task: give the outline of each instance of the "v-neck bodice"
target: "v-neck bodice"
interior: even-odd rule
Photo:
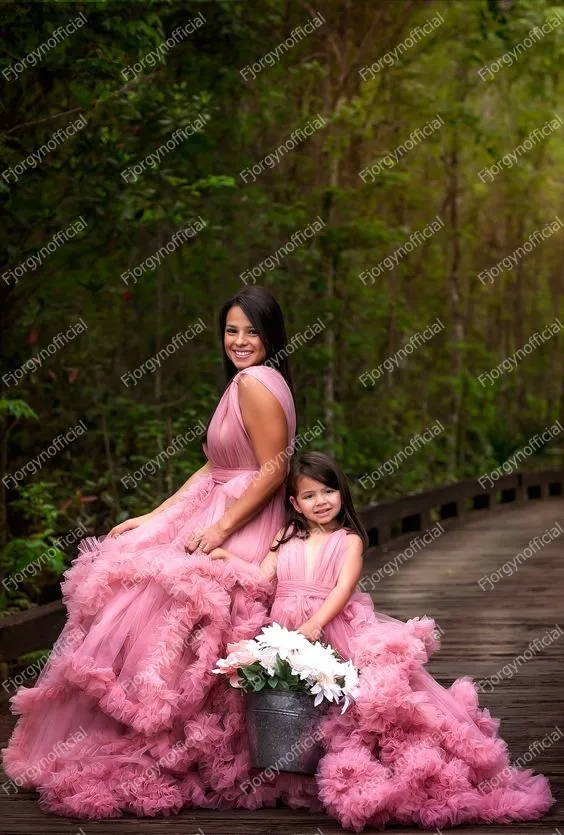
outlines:
[[[328,536],[315,554],[310,566],[306,562],[304,539],[295,536],[279,547],[277,563],[277,584],[275,598],[270,612],[272,620],[290,629],[297,629],[316,612],[337,584],[348,549],[349,538],[345,529],[339,529]],[[324,627],[322,639],[343,653],[348,645],[348,637],[353,634],[357,624],[362,622],[374,612],[370,596],[356,588],[343,610]]]
[[[316,574],[316,568],[318,561],[322,559],[324,551],[330,542],[334,534],[339,533],[339,529],[327,535],[323,540],[321,546],[316,549],[311,557],[308,553],[308,538],[303,537],[297,538],[301,547],[304,566],[303,570],[304,578],[307,582],[314,582]]]
[[[347,532],[342,528],[333,532],[327,537],[309,560],[306,547],[306,539],[297,536],[280,546],[277,564],[277,574],[278,582],[297,581],[305,583],[309,586],[333,587],[337,581],[346,551]]]

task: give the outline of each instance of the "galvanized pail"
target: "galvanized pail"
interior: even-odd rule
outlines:
[[[276,767],[277,770],[306,774],[314,774],[323,749],[320,741],[319,722],[329,703],[325,699],[318,707],[314,707],[314,698],[306,693],[265,688],[261,691],[245,693],[247,725],[252,767],[264,769]]]

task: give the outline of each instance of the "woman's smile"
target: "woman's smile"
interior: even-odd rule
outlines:
[[[224,337],[224,346],[227,356],[238,370],[263,363],[266,357],[265,347],[256,329],[240,307],[235,305],[229,311],[227,316]]]

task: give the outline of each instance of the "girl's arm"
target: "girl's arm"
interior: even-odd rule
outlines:
[[[297,630],[312,640],[317,640],[320,636],[323,629],[333,618],[343,610],[355,590],[358,581],[362,573],[363,559],[363,544],[361,539],[357,534],[348,535],[348,548],[336,586],[332,590],[316,612]]]
[[[271,581],[276,578],[276,570],[278,551],[273,551],[272,549],[278,541],[282,534],[284,529],[281,529],[276,535],[271,545],[271,548],[258,567],[242,559],[231,552],[220,547],[212,550],[209,555],[213,559],[226,559],[242,568],[249,569],[250,566],[253,571],[259,571],[262,576]]]
[[[220,520],[206,530],[194,532],[186,547],[189,552],[193,551],[203,542],[202,548],[208,553],[213,549],[219,546],[233,533],[242,527],[256,515],[283,483],[287,474],[287,463],[288,429],[285,413],[278,399],[259,381],[249,375],[243,375],[238,384],[238,396],[243,422],[250,439],[259,467],[256,477],[243,493],[225,512]]]

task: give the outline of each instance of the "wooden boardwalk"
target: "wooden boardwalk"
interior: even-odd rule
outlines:
[[[564,528],[564,500],[530,501],[503,511],[478,512],[470,522],[452,528],[377,583],[372,594],[377,609],[403,619],[425,613],[435,618],[442,631],[442,649],[429,664],[429,670],[444,684],[465,673],[481,681],[499,675],[499,682],[480,701],[502,720],[501,733],[509,744],[513,761],[525,756],[530,766],[548,775],[558,801],[541,823],[458,827],[463,835],[564,834],[564,739],[543,746],[541,741],[558,727],[564,732],[564,636],[528,653],[531,658],[514,663],[534,639],[542,639],[559,623],[564,630],[564,535],[544,547],[520,565],[512,576],[502,575],[492,591],[481,590],[477,581],[516,556],[533,538],[559,522]],[[250,812],[184,811],[176,817],[155,819],[124,818],[102,822],[54,817],[40,812],[35,793],[21,790],[16,796],[0,794],[0,835],[158,835],[334,835],[343,831],[335,821],[326,816],[280,808]],[[400,550],[396,546],[383,555],[368,554],[365,574],[375,571]],[[0,719],[0,745],[4,745],[14,724],[3,698]],[[418,828],[390,827],[392,833],[421,832]],[[533,755],[528,748],[536,741],[541,742]],[[513,670],[499,671],[513,661]]]

